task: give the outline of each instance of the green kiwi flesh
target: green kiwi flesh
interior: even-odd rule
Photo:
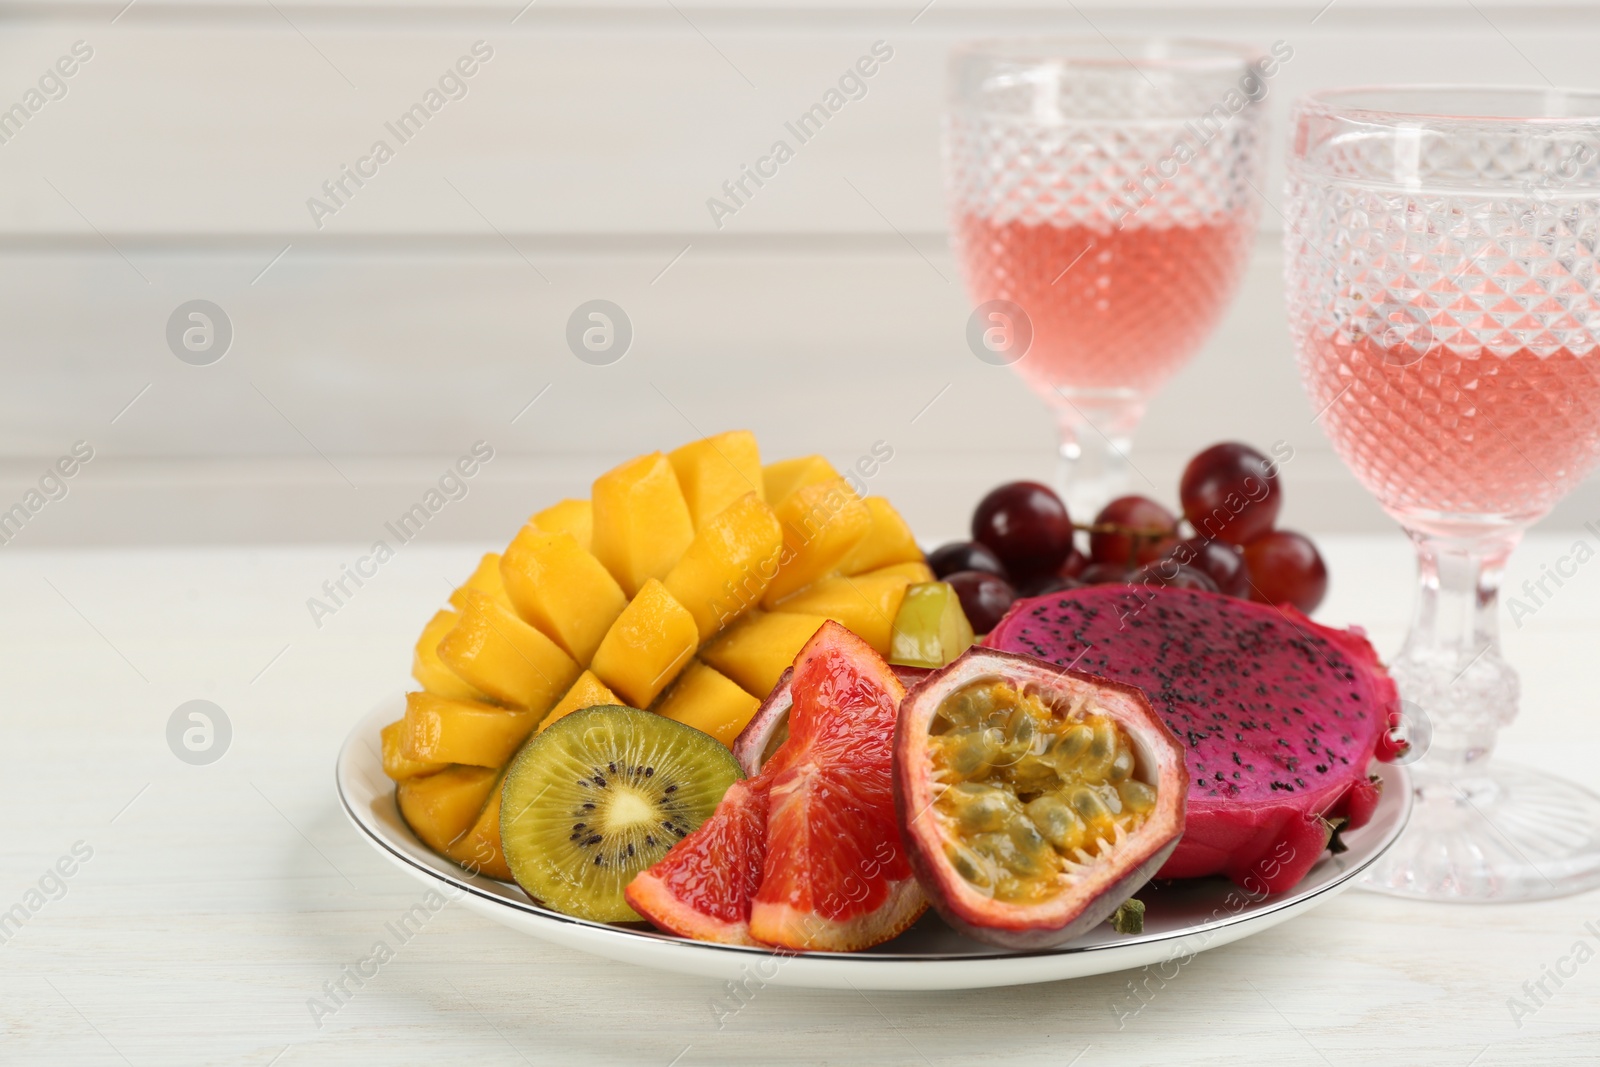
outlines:
[[[641,917],[625,902],[623,891],[634,876],[654,863],[712,814],[728,787],[743,776],[731,752],[712,736],[649,711],[605,704],[567,715],[528,741],[510,764],[503,787],[501,817],[502,850],[517,883],[538,903],[571,916],[602,922],[640,921]]]

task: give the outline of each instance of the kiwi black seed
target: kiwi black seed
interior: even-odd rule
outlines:
[[[651,712],[607,704],[568,714],[528,741],[509,766],[503,788],[501,812],[502,851],[518,884],[540,904],[573,916],[603,922],[640,920],[624,899],[623,890],[637,873],[652,865],[711,814],[729,786],[743,776],[730,751],[709,735]]]

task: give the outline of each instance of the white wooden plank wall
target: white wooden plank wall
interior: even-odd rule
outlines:
[[[498,450],[474,493],[429,536],[500,539],[514,519],[550,493],[576,490],[608,460],[720,427],[752,425],[773,453],[820,449],[846,463],[881,438],[897,450],[880,483],[931,536],[952,530],[977,492],[1002,476],[1049,473],[1050,420],[1008,371],[979,364],[964,347],[965,302],[945,242],[937,136],[945,53],[969,36],[1039,32],[1147,32],[1289,42],[1295,54],[1269,86],[1276,124],[1269,200],[1279,197],[1284,106],[1319,85],[1400,80],[1596,85],[1600,10],[1594,3],[1432,3],[1078,4],[719,4],[169,3],[0,3],[0,113],[38,88],[42,104],[0,143],[0,506],[6,506],[77,440],[93,442],[96,457],[14,544],[357,538],[415,498],[443,465],[480,438]],[[1384,529],[1386,521],[1332,458],[1300,392],[1282,319],[1275,213],[1272,209],[1238,304],[1206,352],[1154,404],[1136,459],[1164,497],[1185,455],[1224,435],[1296,446],[1288,483],[1292,521],[1314,529]],[[852,100],[719,230],[705,203],[880,40],[894,52]],[[580,364],[562,340],[568,314],[594,296],[620,303],[636,327],[630,354],[608,368]],[[179,363],[164,339],[168,315],[194,297],[219,303],[235,328],[229,355],[208,368]],[[306,206],[381,138],[394,154],[319,221]],[[404,144],[386,127],[433,89],[452,94]],[[1600,518],[1600,489],[1590,483],[1552,521]]]

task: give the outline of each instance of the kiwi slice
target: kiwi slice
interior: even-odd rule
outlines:
[[[710,735],[652,712],[604,704],[567,715],[527,742],[508,768],[502,793],[501,830],[503,853],[517,883],[537,902],[569,915],[601,922],[636,921],[642,919],[624,900],[624,890],[634,876],[654,863],[712,814],[730,784],[744,776],[730,751]]]

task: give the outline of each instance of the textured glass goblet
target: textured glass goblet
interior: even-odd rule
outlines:
[[[1060,439],[1058,477],[1073,513],[1087,519],[1126,485],[1126,454],[1149,397],[1195,353],[1217,324],[1237,288],[1255,232],[1261,181],[1264,97],[1280,59],[1235,45],[1170,40],[1109,40],[1100,37],[979,42],[952,56],[944,152],[954,240],[975,312],[967,337],[981,359],[1012,365],[1056,413]]]
[[[1285,239],[1289,319],[1305,387],[1337,452],[1418,547],[1420,590],[1409,636],[1390,666],[1401,691],[1403,725],[1415,747],[1417,801],[1409,830],[1367,878],[1371,888],[1432,899],[1495,901],[1563,895],[1600,885],[1600,797],[1549,775],[1488,760],[1498,730],[1516,714],[1520,683],[1499,649],[1497,592],[1503,565],[1522,534],[1596,465],[1600,452],[1600,94],[1540,89],[1396,87],[1328,91],[1301,100],[1293,113]]]

